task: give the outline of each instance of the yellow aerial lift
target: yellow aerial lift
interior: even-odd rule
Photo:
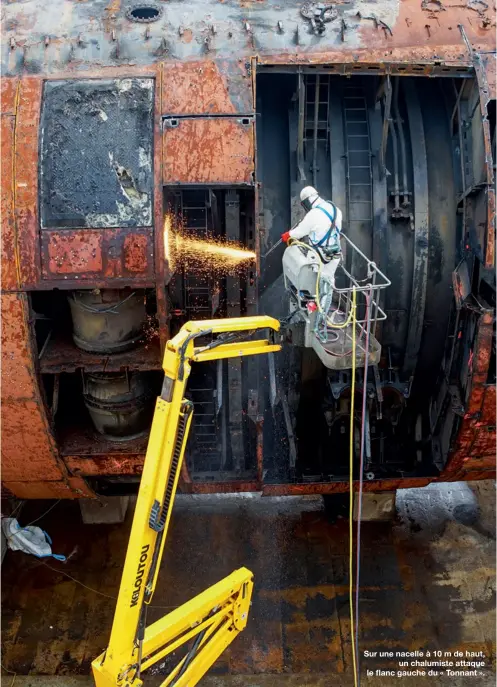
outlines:
[[[157,400],[110,638],[106,651],[92,662],[92,668],[97,687],[139,687],[143,684],[142,672],[189,642],[190,646],[185,655],[162,683],[163,687],[190,687],[196,685],[222,652],[246,626],[253,584],[252,572],[242,567],[188,602],[147,627],[146,614],[155,588],[193,412],[193,405],[184,395],[192,363],[276,352],[282,347],[274,341],[281,323],[267,315],[250,317],[189,322],[167,343],[163,361],[164,379],[161,395]],[[241,338],[263,329],[269,329],[269,338],[242,341]],[[203,346],[195,347],[195,338],[219,335]]]

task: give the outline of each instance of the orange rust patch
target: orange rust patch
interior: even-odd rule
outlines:
[[[120,228],[109,229],[43,230],[41,236],[43,279],[60,279],[75,276],[79,279],[95,279],[96,277],[109,279],[122,278],[128,276],[141,276],[152,277],[154,269],[153,228],[148,228],[133,230]]]
[[[102,257],[102,232],[85,230],[81,232],[71,232],[67,235],[61,232],[50,233],[48,237],[48,253],[49,261],[47,273],[52,274],[78,274],[84,272],[100,272],[103,266]]]
[[[0,82],[1,113],[2,114],[15,114],[15,106],[17,87],[19,80],[18,78],[1,77]]]
[[[17,118],[15,142],[15,205],[17,225],[17,237],[21,285],[26,288],[35,286],[39,279],[40,265],[38,235],[38,137],[42,90],[42,79],[35,77],[24,77],[21,81],[21,88]]]
[[[186,29],[183,34],[182,39],[181,37],[182,42],[187,44],[191,42],[193,37],[193,33],[191,29]]]
[[[124,241],[124,265],[126,270],[130,272],[135,272],[142,273],[147,271],[147,256],[148,240],[147,236],[131,234],[127,236]]]
[[[12,290],[18,287],[15,248],[15,220],[13,204],[12,169],[13,161],[13,142],[15,123],[15,118],[4,114],[1,118],[1,159],[2,181],[0,185],[0,211],[2,220],[1,239],[1,269],[2,289],[7,290]]]
[[[144,456],[114,455],[108,455],[99,456],[67,456],[63,459],[70,472],[76,475],[88,476],[107,475],[136,475],[141,474],[144,462]]]
[[[237,112],[247,113],[252,110],[252,85],[251,80],[248,76],[245,64],[235,60],[204,61],[164,63],[162,110],[163,114],[233,114]]]
[[[81,496],[90,497],[94,496],[93,492],[84,484],[85,491],[79,494],[72,489],[70,485],[63,481],[5,481],[4,486],[19,498],[24,499],[61,499],[80,498]],[[78,482],[78,489],[82,483]]]
[[[164,157],[163,183],[228,183],[237,184],[244,183],[253,184],[254,156],[253,124],[243,125],[236,119],[186,119],[180,121],[177,127],[166,129],[163,136]]]
[[[29,308],[26,294],[2,294],[2,441],[2,480],[7,481],[63,480],[63,470],[57,459],[55,443],[52,436],[42,399],[39,393],[32,348],[30,328],[28,324]]]

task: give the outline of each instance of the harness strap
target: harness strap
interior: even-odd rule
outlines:
[[[322,206],[316,206],[316,208],[322,211],[329,219],[331,224],[330,228],[324,236],[319,242],[314,244],[316,248],[317,247],[321,247],[328,248],[328,244],[333,232],[336,228],[335,224],[336,216],[336,207],[330,202],[335,211],[334,216],[333,216]]]

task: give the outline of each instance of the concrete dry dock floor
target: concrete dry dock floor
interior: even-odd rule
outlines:
[[[177,497],[159,581],[147,621],[151,622],[243,564],[255,574],[255,591],[249,624],[201,683],[202,687],[346,687],[352,686],[348,589],[348,522],[329,523],[319,498],[264,499],[224,496],[202,497]],[[479,677],[366,678],[366,669],[393,668],[392,662],[361,659],[362,685],[382,687],[404,683],[419,686],[495,685],[495,482],[445,484],[398,492],[396,521],[388,523],[363,523],[360,610],[361,651],[402,650],[483,651],[488,668]],[[47,563],[9,550],[2,567],[2,670],[6,687],[76,687],[86,685],[91,662],[107,645],[131,521],[131,512],[123,526],[83,526],[77,503],[59,502],[39,523],[53,538],[53,551],[71,556],[66,565],[51,559]],[[48,503],[29,502],[22,513],[21,524],[27,524],[44,512]],[[150,685],[160,681],[160,674],[167,674],[168,665],[164,661],[153,669]]]

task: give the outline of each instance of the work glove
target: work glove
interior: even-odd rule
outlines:
[[[281,235],[281,239],[284,243],[288,243],[289,239],[291,238],[289,230]]]

